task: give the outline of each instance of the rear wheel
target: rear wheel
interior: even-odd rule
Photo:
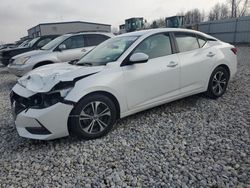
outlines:
[[[98,94],[94,94],[86,97],[81,100],[80,101],[75,107],[71,114],[71,116],[69,122],[69,128],[71,133],[85,139],[93,139],[98,138],[105,135],[112,129],[117,117],[115,104],[114,104],[112,100],[106,96]]]
[[[206,91],[206,95],[211,98],[215,99],[222,96],[225,92],[227,88],[229,80],[229,72],[223,67],[217,67],[213,72],[210,78],[209,84],[208,86],[208,90]]]

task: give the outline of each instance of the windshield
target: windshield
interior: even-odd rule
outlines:
[[[51,41],[40,49],[44,50],[50,50],[56,47],[67,38],[69,37],[67,36],[60,36]]]
[[[29,43],[28,42],[30,41],[27,40],[25,41],[18,46],[19,47],[26,47]]]
[[[77,65],[85,65],[96,66],[105,65],[109,62],[112,62],[117,60],[131,45],[135,42],[138,37],[139,36],[124,36],[122,37],[118,37],[112,38],[102,43],[95,48],[87,54],[81,59],[77,63]]]
[[[28,45],[28,47],[32,47],[40,38],[40,37],[36,38],[35,38],[30,41]]]
[[[27,42],[26,44],[26,41],[25,41],[18,46],[18,47],[22,47],[26,46]]]

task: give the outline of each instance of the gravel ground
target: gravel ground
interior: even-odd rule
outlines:
[[[8,73],[5,68],[0,67],[0,180],[0,187],[125,187],[129,186],[134,187],[250,187],[250,75],[250,47],[239,47],[239,70],[237,76],[230,84],[227,93],[221,98],[217,100],[211,100],[199,95],[193,96],[137,114],[119,121],[117,126],[112,132],[102,139],[90,141],[79,140],[75,138],[65,138],[49,142],[29,140],[19,137],[13,126],[8,95],[12,87],[16,83],[16,78]]]

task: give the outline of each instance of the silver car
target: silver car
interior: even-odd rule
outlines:
[[[94,32],[88,32],[86,33],[68,34],[58,37],[50,42],[39,50],[32,51],[18,55],[12,58],[8,67],[9,72],[14,74],[20,77],[32,70],[36,68],[44,65],[62,62],[67,62],[77,60],[91,50],[96,46],[106,40],[114,36],[114,35],[110,33]]]

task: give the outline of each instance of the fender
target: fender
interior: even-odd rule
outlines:
[[[107,76],[107,72],[106,74],[104,70],[102,75],[102,72],[101,72],[92,76],[87,77],[80,80],[76,82],[74,87],[69,93],[66,97],[65,100],[71,101],[76,103],[80,101],[83,97],[91,93],[96,92],[106,92],[111,94],[116,98],[119,103],[120,109],[120,114],[124,114],[122,113],[128,110],[128,108],[126,100],[126,96],[124,96],[124,93],[122,83],[123,80],[122,71],[118,71],[116,72],[110,73],[110,76]],[[120,69],[120,67],[117,68]]]

